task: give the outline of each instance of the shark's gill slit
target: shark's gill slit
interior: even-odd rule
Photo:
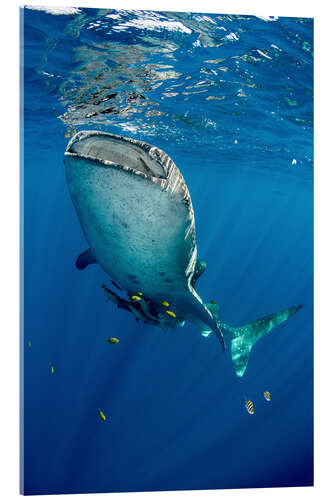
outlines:
[[[106,134],[99,135],[90,135],[82,136],[73,141],[67,151],[71,153],[105,162],[109,162],[126,167],[130,168],[143,173],[148,176],[163,179],[167,178],[165,170],[161,164],[150,156],[148,151],[139,146]]]

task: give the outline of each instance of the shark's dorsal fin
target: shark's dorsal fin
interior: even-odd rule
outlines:
[[[89,265],[97,262],[93,254],[91,249],[89,248],[78,257],[76,261],[76,267],[81,270],[86,268]]]

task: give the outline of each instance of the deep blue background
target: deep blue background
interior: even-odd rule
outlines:
[[[24,250],[24,384],[23,439],[24,477],[22,488],[26,494],[260,487],[311,485],[313,480],[313,321],[312,70],[313,24],[311,19],[261,19],[253,17],[113,11],[84,9],[78,14],[57,16],[27,9],[22,12],[22,71],[24,96],[22,194]],[[90,128],[104,130],[144,140],[165,150],[181,170],[187,182],[195,210],[199,256],[207,261],[207,270],[198,283],[198,292],[206,302],[213,299],[220,304],[220,318],[228,324],[238,325],[301,302],[303,309],[257,344],[252,352],[245,376],[239,380],[233,372],[229,351],[224,355],[215,336],[204,338],[190,324],[166,334],[161,330],[138,323],[129,314],[106,302],[101,285],[110,280],[97,265],[78,272],[74,265],[76,257],[87,247],[66,187],[62,160],[69,133]],[[180,31],[131,27],[135,19],[169,20],[187,28]],[[245,396],[253,401],[256,413],[251,417],[244,408]],[[97,103],[106,92],[116,94],[108,103]],[[109,345],[105,339],[111,335],[121,339],[118,345]],[[261,393],[269,389],[273,401],[266,402]],[[97,414],[100,407],[108,418],[104,423]],[[100,113],[112,102],[112,113]]]

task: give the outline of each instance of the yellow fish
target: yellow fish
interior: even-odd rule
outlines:
[[[111,344],[115,344],[119,343],[119,339],[117,338],[111,337],[106,340]]]
[[[164,311],[170,316],[174,318],[176,318],[176,314],[173,312],[168,310]]]
[[[27,345],[30,349],[31,348],[31,344],[32,346],[30,339],[27,343]]]
[[[101,409],[98,409],[98,413],[99,413],[101,419],[104,421],[106,420],[106,418],[104,414]]]
[[[52,364],[50,364],[50,370],[51,374],[54,374],[54,368]]]
[[[137,302],[141,300],[141,298],[138,294],[137,295],[133,295],[129,298],[134,302]]]
[[[263,395],[266,400],[267,401],[271,401],[271,395],[269,391],[265,391],[264,390]]]
[[[247,410],[249,414],[253,415],[254,413],[254,406],[252,402],[253,401],[247,400],[245,400],[245,404],[246,410]]]
[[[161,304],[162,305],[166,307],[168,307],[170,304],[166,301],[162,301]]]

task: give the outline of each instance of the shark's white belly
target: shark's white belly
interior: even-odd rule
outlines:
[[[75,158],[68,161],[66,171],[67,179],[72,198],[83,230],[96,259],[108,274],[129,292],[141,291],[149,298],[157,300],[168,299],[166,295],[171,293],[180,294],[188,289],[188,279],[196,257],[196,249],[194,231],[194,218],[182,197],[161,189],[160,185],[142,177],[138,179],[136,175],[114,167],[98,166],[92,161],[80,159],[79,166]]]

